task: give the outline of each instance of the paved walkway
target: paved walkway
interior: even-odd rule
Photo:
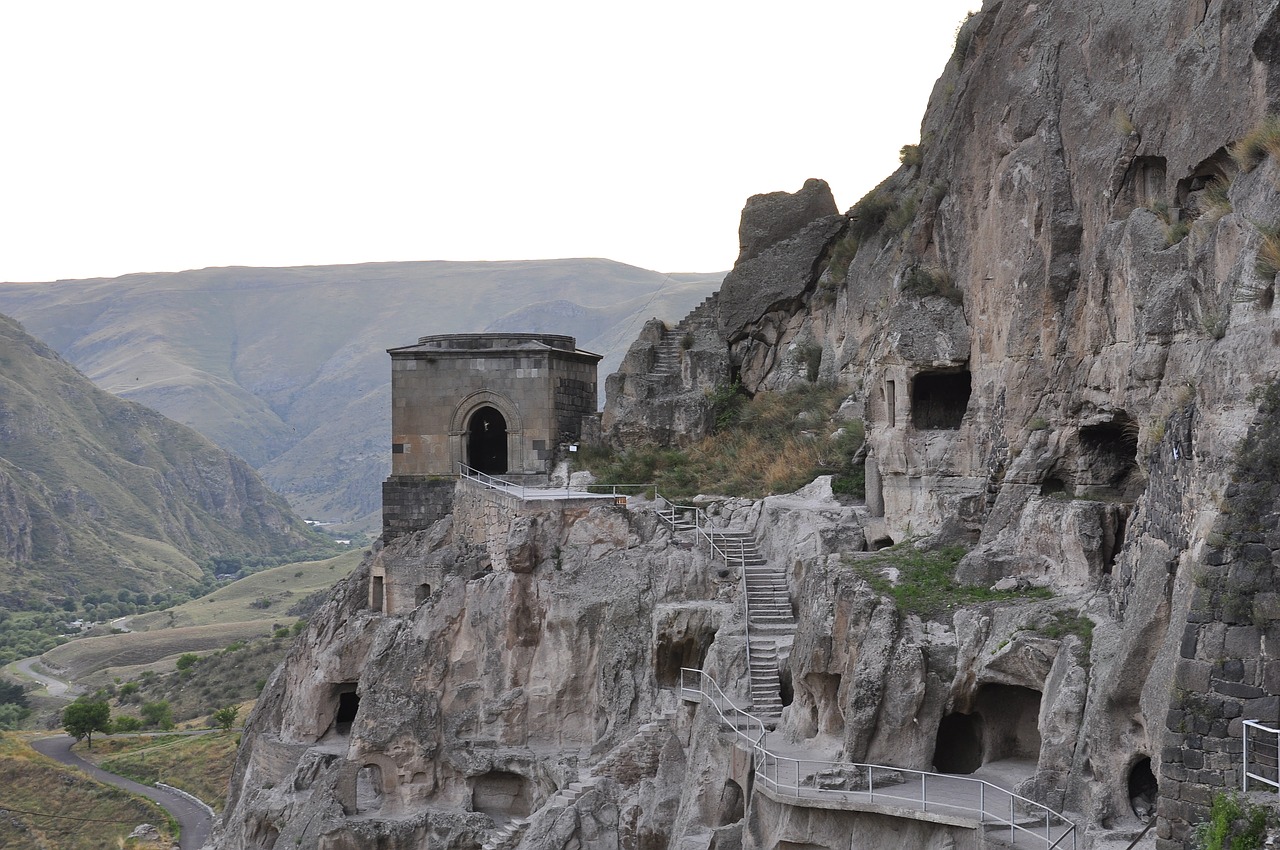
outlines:
[[[181,828],[180,850],[199,850],[209,837],[213,819],[204,808],[178,794],[163,789],[141,784],[104,770],[81,758],[70,749],[76,740],[68,736],[56,736],[32,740],[32,746],[38,751],[63,764],[76,767],[98,780],[151,799],[168,811],[178,822]]]

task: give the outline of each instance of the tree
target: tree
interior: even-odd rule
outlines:
[[[72,703],[65,708],[62,715],[62,724],[65,731],[78,740],[87,739],[89,749],[93,748],[91,736],[95,732],[107,733],[110,729],[110,708],[106,702],[97,700],[80,700]]]
[[[148,725],[155,726],[165,730],[170,729],[174,726],[171,704],[166,700],[144,703],[139,711]]]
[[[229,731],[235,723],[238,717],[239,711],[239,707],[234,705],[221,708],[212,713],[212,718],[217,725],[224,731]]]

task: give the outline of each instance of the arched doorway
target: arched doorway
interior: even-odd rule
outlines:
[[[493,475],[506,473],[508,465],[506,420],[498,410],[490,406],[479,407],[472,415],[468,425],[467,458],[468,465],[480,472]]]

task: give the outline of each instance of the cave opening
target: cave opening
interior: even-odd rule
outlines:
[[[779,677],[780,681],[780,700],[783,707],[790,706],[794,700],[794,688],[789,667],[780,671]]]
[[[1081,427],[1079,431],[1080,463],[1077,484],[1083,484],[1091,496],[1109,499],[1131,499],[1130,487],[1137,475],[1138,425],[1121,410],[1111,421]]]
[[[1066,484],[1062,478],[1056,475],[1049,475],[1043,481],[1040,488],[1040,496],[1061,496],[1066,495],[1067,488]]]
[[[1002,684],[988,684],[981,687],[975,699],[976,710],[985,718],[984,763],[1006,759],[1038,759],[1041,743],[1038,724],[1042,696],[1040,692],[1025,687]]]
[[[680,687],[681,668],[701,669],[716,634],[714,629],[704,627],[678,634],[660,633],[655,651],[655,679],[660,687]]]
[[[431,596],[431,587],[428,583],[423,583],[418,585],[415,591],[415,607],[420,606]]]
[[[1136,816],[1145,821],[1149,819],[1155,811],[1158,794],[1158,782],[1152,770],[1150,758],[1144,756],[1136,761],[1130,769],[1128,779],[1128,794],[1131,806]]]
[[[923,372],[915,376],[911,385],[911,414],[913,427],[920,430],[955,430],[960,428],[971,394],[971,373],[967,370],[942,372]]]
[[[983,718],[978,714],[952,713],[943,717],[939,725],[933,761],[936,772],[952,774],[970,774],[983,765]]]
[[[337,703],[334,721],[334,731],[343,735],[349,734],[352,725],[358,713],[360,702],[355,683],[346,683],[335,686],[335,692]]]
[[[493,770],[471,779],[472,793],[472,810],[496,817],[505,818],[526,817],[532,810],[531,791],[528,780],[523,776],[509,771]]]
[[[471,415],[468,427],[467,453],[468,463],[474,469],[485,474],[496,475],[506,473],[508,468],[507,445],[507,425],[505,419],[498,410],[490,406],[483,406]]]

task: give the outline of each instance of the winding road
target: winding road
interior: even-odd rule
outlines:
[[[40,660],[39,655],[14,662],[14,666],[22,675],[31,679],[42,685],[51,696],[68,696],[79,691],[64,681],[36,671],[32,666]]]
[[[213,819],[204,808],[179,794],[160,788],[146,786],[104,770],[81,758],[70,750],[76,739],[65,735],[34,740],[31,745],[38,751],[63,764],[78,768],[100,781],[119,787],[132,793],[148,797],[166,809],[178,822],[181,828],[180,850],[199,850],[209,837]]]

